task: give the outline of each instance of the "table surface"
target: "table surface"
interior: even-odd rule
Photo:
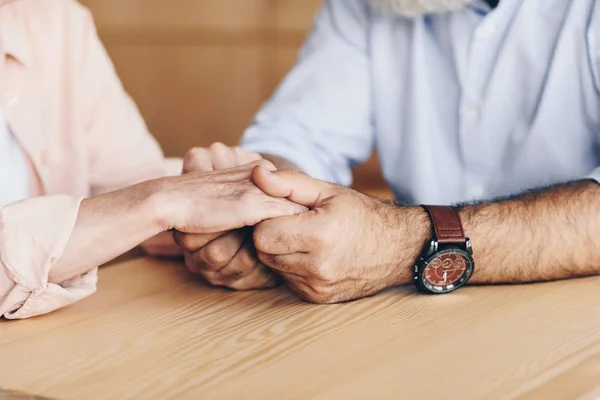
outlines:
[[[340,305],[321,306],[302,303],[283,288],[269,291],[237,293],[209,287],[188,274],[179,263],[138,259],[106,267],[100,273],[99,292],[86,300],[49,315],[25,321],[0,322],[0,387],[57,399],[346,399],[401,398],[486,399],[509,398],[532,399],[600,399],[600,277],[525,286],[470,287],[446,296],[420,296],[408,288],[396,288],[369,299]]]

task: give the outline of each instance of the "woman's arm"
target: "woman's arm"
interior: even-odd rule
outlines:
[[[95,290],[95,268],[159,233],[174,229],[182,232],[195,233],[219,232],[254,225],[262,220],[301,212],[305,209],[286,200],[274,199],[266,195],[251,182],[250,174],[253,167],[260,164],[275,168],[264,160],[251,165],[224,171],[190,174],[153,180],[80,202],[67,196],[44,197],[32,199],[11,205],[0,211],[0,281],[0,315],[9,318],[25,318],[50,312],[92,294]]]

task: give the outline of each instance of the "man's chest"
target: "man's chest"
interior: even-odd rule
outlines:
[[[467,10],[451,15],[423,19],[412,24],[391,24],[380,32],[388,40],[380,38],[373,51],[373,70],[386,73],[374,75],[376,103],[386,105],[375,109],[379,140],[389,157],[382,157],[390,170],[397,170],[397,161],[391,161],[401,153],[405,159],[413,159],[412,153],[421,155],[412,164],[416,169],[423,158],[429,159],[435,170],[461,171],[467,174],[474,170],[481,180],[503,177],[513,180],[514,186],[499,188],[498,193],[566,180],[589,173],[598,163],[598,144],[600,140],[600,105],[598,93],[598,72],[600,44],[594,45],[596,31],[600,35],[600,20],[595,0],[531,0],[527,2],[504,0],[495,12],[483,17]],[[380,77],[393,75],[396,79],[385,81]]]

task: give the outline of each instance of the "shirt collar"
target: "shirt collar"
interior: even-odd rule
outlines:
[[[19,62],[26,66],[29,64],[31,57],[31,48],[23,26],[19,21],[13,7],[9,7],[9,3],[15,3],[21,0],[0,0],[0,48],[5,54],[14,58]]]

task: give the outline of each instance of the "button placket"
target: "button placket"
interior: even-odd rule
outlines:
[[[494,63],[494,53],[499,45],[497,15],[487,15],[479,24],[472,33],[466,65],[467,71],[463,86],[462,100],[460,106],[460,131],[461,149],[463,157],[469,168],[484,168],[488,160],[482,150],[485,146],[483,142],[485,139],[480,132],[484,115],[483,107],[485,93]],[[472,189],[473,194],[478,194],[483,191]],[[471,191],[467,187],[465,191]]]

